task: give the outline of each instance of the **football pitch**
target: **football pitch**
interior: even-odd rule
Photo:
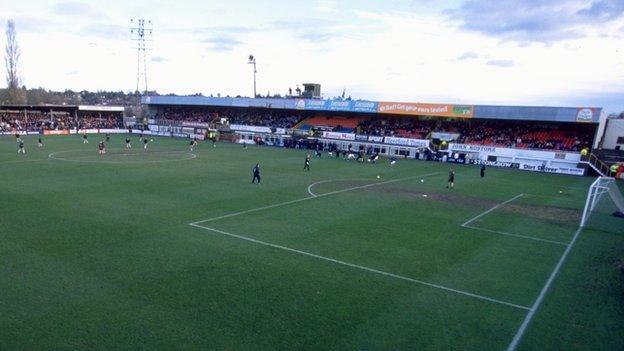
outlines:
[[[124,150],[125,135],[113,135],[106,155],[97,155],[97,143],[102,136],[91,135],[86,146],[80,136],[45,137],[45,147],[37,149],[35,136],[25,137],[27,154],[18,156],[14,137],[0,137],[0,350],[124,349],[269,350],[617,350],[624,345],[623,277],[619,267],[624,264],[624,221],[599,212],[584,230],[578,228],[588,189],[594,178],[567,176],[489,168],[481,179],[477,167],[400,159],[392,168],[383,158],[378,164],[362,164],[329,157],[313,158],[310,172],[303,171],[304,150],[222,144],[201,143],[195,151],[188,151],[188,140],[155,138],[144,151],[136,135],[132,135],[133,150]],[[263,182],[251,185],[251,168],[259,161]],[[456,189],[445,189],[449,167],[456,169]]]

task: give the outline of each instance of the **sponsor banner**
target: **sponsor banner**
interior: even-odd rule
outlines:
[[[30,131],[32,132],[27,132],[27,135],[38,135],[42,133],[38,132],[34,132]]]
[[[355,134],[351,133],[347,133],[329,132],[323,132],[322,136],[325,138],[343,140],[355,140]]]
[[[84,111],[91,111],[112,112],[124,112],[124,107],[122,106],[114,106],[92,105],[79,105],[77,110]]]
[[[295,104],[295,108],[303,110],[330,111],[362,112],[375,113],[378,111],[378,103],[373,101],[359,100],[327,100],[305,99],[298,99]]]
[[[244,125],[232,124],[228,127],[233,130],[240,131],[244,131],[257,133],[278,134],[286,134],[286,130],[283,128],[274,128],[259,126],[252,126]]]
[[[319,100],[308,99],[304,100],[304,108],[307,110],[328,110],[328,109],[327,105],[332,101],[320,100]]]
[[[378,110],[378,104],[377,102],[369,101],[351,101],[351,107],[350,111],[355,112],[361,112],[376,113]]]
[[[452,143],[453,144],[449,144],[449,150],[455,151],[474,152],[483,152],[496,153],[497,149],[496,147],[483,145],[456,144]]]
[[[43,133],[45,135],[69,135],[71,131],[67,130],[44,130]]]
[[[378,112],[381,113],[391,114],[412,115],[435,116],[465,118],[473,118],[474,107],[469,105],[428,104],[420,103],[380,102],[378,104]]]
[[[332,100],[327,102],[329,103],[328,104],[326,104],[327,108],[331,111],[350,111],[351,109],[351,104],[350,106],[351,101],[339,100]]]
[[[477,153],[501,157],[513,157],[527,159],[550,160],[564,160],[568,162],[579,162],[581,157],[580,152],[566,152],[541,150],[525,149],[503,148],[491,146],[450,143],[448,149],[452,151]]]
[[[209,126],[209,124],[208,123],[198,122],[182,122],[182,126],[185,127],[189,127],[204,128],[208,128]]]
[[[128,132],[127,129],[99,129],[100,134],[101,133],[118,134],[126,133]]]
[[[446,160],[446,162],[451,163],[464,164],[466,163],[466,159],[462,158],[456,158],[458,159],[451,157],[447,157]]]
[[[99,129],[81,129],[77,132],[80,134],[95,134],[99,133]]]
[[[585,170],[581,168],[571,167],[561,167],[541,165],[540,166],[536,165],[528,164],[521,164],[519,169],[523,170],[543,172],[550,173],[564,174],[573,175],[580,175],[580,176],[584,175]]]
[[[358,141],[368,141],[368,136],[364,135],[355,135],[355,140]]]
[[[451,141],[456,139],[461,135],[457,133],[449,133],[437,132],[433,132],[432,134],[432,138],[435,139],[437,139],[445,141]]]
[[[429,140],[415,139],[406,138],[392,137],[386,137],[385,136],[384,141],[386,144],[390,144],[406,146],[415,147],[428,147],[429,143]]]
[[[372,142],[382,143],[384,138],[385,137],[379,136],[370,136],[369,135],[368,140]]]
[[[205,134],[191,134],[190,137],[193,137],[197,139],[198,140],[205,140]]]
[[[188,134],[178,133],[172,133],[171,134],[173,137],[186,138],[190,136]]]
[[[595,117],[597,118],[598,114],[599,114],[598,109],[590,108],[579,108],[577,111],[576,117],[576,121],[579,122],[590,122],[590,123],[594,121]]]
[[[477,165],[483,165],[492,167],[509,168],[516,168],[516,169],[520,167],[520,163],[510,162],[492,161],[475,159],[477,160],[471,160],[471,163]]]
[[[297,99],[295,103],[295,109],[301,110],[305,110],[306,106],[305,100],[303,99]]]

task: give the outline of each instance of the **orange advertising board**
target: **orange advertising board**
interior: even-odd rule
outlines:
[[[69,130],[45,130],[43,131],[44,135],[68,135],[70,134]]]
[[[446,117],[467,118],[473,118],[474,107],[470,105],[457,105],[441,104],[419,103],[384,102],[379,102],[378,113],[409,115],[432,116]]]

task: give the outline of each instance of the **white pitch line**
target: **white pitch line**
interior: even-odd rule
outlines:
[[[533,317],[539,308],[545,296],[567,257],[583,228],[579,227],[575,233],[570,243],[567,247],[545,284],[543,288],[525,318],[513,339],[507,349],[507,351],[515,351]]]
[[[531,240],[549,243],[566,246],[569,244],[567,243],[566,243],[558,241],[539,238],[538,237],[528,236],[517,234],[500,231],[492,230],[478,227],[469,225],[462,225],[462,227],[492,233],[501,235],[514,237]]]
[[[184,151],[161,151],[149,152],[152,153],[159,152],[165,154],[165,153],[186,155],[191,156],[185,158],[165,160],[154,160],[140,161],[142,160],[127,162],[116,161],[102,160],[89,160],[69,159],[60,157],[56,157],[56,155],[69,152],[78,151],[84,151],[84,149],[76,149],[74,150],[68,150],[55,152],[48,154],[48,159],[68,162],[87,163],[115,164],[140,164],[163,163],[168,163],[180,161],[184,161],[193,159],[197,158],[197,155],[193,153]],[[119,155],[109,154],[112,156],[121,156]],[[140,153],[136,153],[135,155],[140,155]]]
[[[189,223],[191,225],[196,225],[202,223],[210,222],[218,220],[237,216],[245,214],[259,211],[283,206],[313,199],[350,191],[397,182],[403,181],[416,178],[421,178],[440,174],[440,171],[427,174],[395,179],[382,182],[368,184],[339,190],[321,194],[297,199],[275,204],[270,205],[237,212]]]
[[[466,226],[477,219],[482,217],[491,212],[502,206],[515,200],[523,196],[525,194],[519,194],[514,197],[499,204],[498,204],[484,212],[476,216],[462,224],[461,226],[465,227]]]
[[[466,296],[494,303],[525,310],[529,310],[529,307],[524,306],[500,300],[477,294],[459,290],[436,284],[391,273],[351,263],[315,254],[292,248],[263,241],[240,235],[234,234],[213,228],[203,226],[193,223],[189,225],[227,236],[247,241],[266,246],[307,256],[326,261],[386,276],[426,286]]]
[[[359,178],[349,178],[345,179],[336,179],[324,180],[313,183],[308,186],[307,190],[309,194],[313,197],[317,197],[318,195],[313,192],[312,193],[312,188],[317,185],[333,182],[346,181],[363,180],[367,180],[369,179]]]

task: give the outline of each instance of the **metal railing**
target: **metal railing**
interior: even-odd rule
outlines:
[[[605,163],[598,158],[595,154],[591,153],[589,157],[588,165],[589,163],[601,176],[605,177],[610,175],[610,167]]]

